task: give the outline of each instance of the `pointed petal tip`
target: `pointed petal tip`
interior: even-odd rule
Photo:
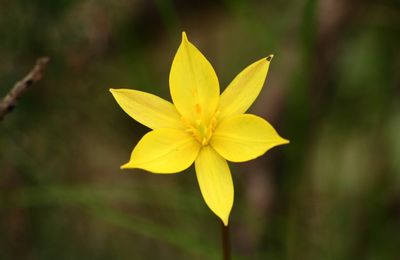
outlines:
[[[124,170],[125,169],[130,169],[135,167],[130,166],[130,165],[129,161],[128,163],[126,163],[120,166],[120,169]]]
[[[109,90],[113,95],[121,91],[123,89],[109,88]]]
[[[272,54],[268,56],[265,58],[269,63],[273,58],[275,56]]]
[[[284,138],[280,138],[283,139],[281,141],[281,145],[288,144],[290,143],[290,141]]]
[[[228,226],[229,224],[229,216],[223,219],[222,217],[221,220],[223,222],[224,226]]]
[[[183,41],[187,42],[188,40],[185,30],[184,32],[183,30],[182,35],[182,43]]]

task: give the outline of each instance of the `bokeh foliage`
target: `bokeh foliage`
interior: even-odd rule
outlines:
[[[231,219],[234,256],[240,259],[399,259],[400,237],[400,51],[400,5],[395,1],[298,0],[286,1],[180,1],[156,0],[90,1],[53,1],[0,1],[0,97],[30,69],[38,56],[47,55],[53,57],[43,80],[29,91],[0,125],[0,259],[218,259],[220,255],[219,224],[203,203],[192,169],[176,175],[160,176],[138,171],[121,172],[118,167],[127,160],[134,145],[148,129],[128,117],[117,105],[107,90],[111,87],[134,88],[169,98],[168,77],[171,61],[180,41],[181,30],[185,30],[190,38],[214,64],[223,89],[242,68],[263,56],[275,54],[265,88],[251,110],[270,121],[292,143],[272,150],[255,161],[232,167],[235,186],[235,203]]]

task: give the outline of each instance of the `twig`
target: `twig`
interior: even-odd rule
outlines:
[[[3,99],[0,103],[0,122],[4,117],[5,115],[12,111],[16,104],[19,98],[25,93],[28,88],[40,80],[41,80],[44,71],[46,67],[50,60],[50,57],[42,57],[37,59],[36,63],[32,70],[21,80],[17,82],[14,86]]]

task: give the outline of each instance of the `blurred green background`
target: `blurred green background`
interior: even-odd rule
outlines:
[[[400,259],[400,4],[397,0],[367,1],[328,0],[246,1],[123,0],[119,1],[70,0],[14,1],[0,0],[0,96],[4,96],[14,84],[29,71],[39,56],[48,55],[52,58],[43,79],[23,96],[14,110],[0,124],[0,259],[220,259],[220,229],[218,220],[204,203],[192,168],[180,174],[164,176],[150,174],[143,171],[120,171],[119,166],[127,161],[135,144],[148,130],[125,114],[114,101],[108,89],[126,87],[153,93],[170,100],[168,85],[169,69],[184,29],[190,39],[208,58],[214,66],[223,89],[245,66],[260,58],[274,53],[266,85],[251,110],[271,122],[282,136],[291,140],[290,145],[275,148],[256,160],[247,163],[231,165],[235,186],[235,202],[230,220],[234,259]]]

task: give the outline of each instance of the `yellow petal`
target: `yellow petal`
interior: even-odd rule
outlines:
[[[135,90],[125,89],[110,89],[110,90],[117,102],[126,113],[134,119],[144,125],[152,129],[163,128],[182,128],[183,125],[180,119],[180,116],[173,104],[157,96],[147,93]]]
[[[284,139],[278,135],[274,128],[265,120],[257,116],[249,114],[242,114],[229,117],[219,123],[215,131],[211,140],[212,147],[222,156],[228,161],[239,162],[247,161],[263,155],[268,150],[275,146],[288,143],[289,141]]]
[[[229,215],[233,204],[234,194],[233,184],[231,174],[227,163],[211,146],[205,146],[200,151],[198,157],[195,162],[195,167],[198,181],[203,198],[210,209],[222,220],[225,225],[228,225]]]
[[[190,135],[183,131],[175,129],[162,128],[154,130],[146,134],[139,142],[134,149],[131,155],[130,161],[121,167],[122,169],[133,168],[140,168],[155,173],[174,173],[182,171],[188,168],[194,161],[197,156],[200,146],[198,142]]]
[[[192,123],[197,120],[201,120],[204,122],[208,122],[213,115],[218,105],[219,99],[219,86],[218,79],[214,70],[208,61],[194,45],[189,42],[184,32],[183,31],[182,41],[173,61],[169,79],[171,96],[176,107],[180,114]]]
[[[243,114],[252,104],[259,94],[264,84],[268,71],[270,62],[273,56],[272,54],[266,58],[264,58],[250,65],[237,75],[221,95],[220,99],[219,110],[219,118],[222,118],[238,114]]]

